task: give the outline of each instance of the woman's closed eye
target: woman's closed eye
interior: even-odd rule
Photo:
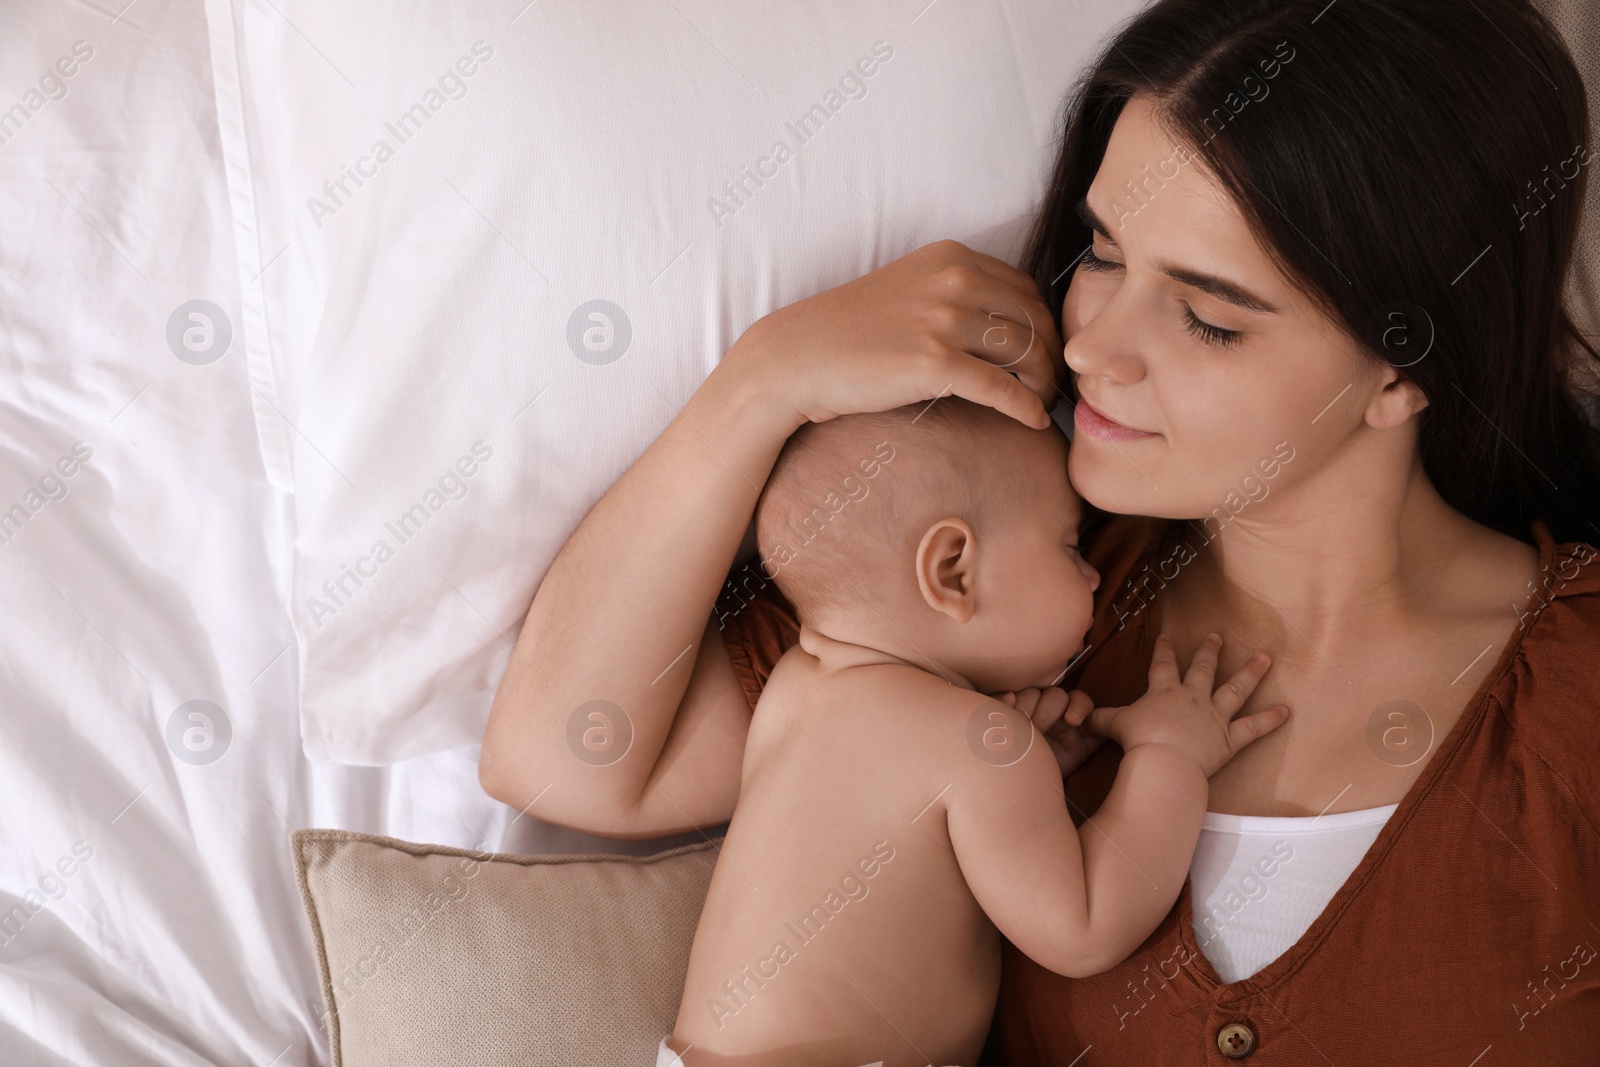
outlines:
[[[1080,264],[1084,270],[1092,272],[1102,272],[1121,268],[1122,264],[1100,258],[1094,252],[1092,246],[1083,254],[1080,260]]]
[[[1189,305],[1183,304],[1184,325],[1186,329],[1205,343],[1217,347],[1230,348],[1238,345],[1243,336],[1241,331],[1225,329],[1200,319]],[[1083,269],[1090,272],[1106,272],[1122,269],[1123,264],[1101,258],[1095,254],[1091,245],[1081,258],[1080,264]]]
[[[1198,318],[1190,306],[1184,304],[1183,311],[1186,328],[1205,343],[1219,347],[1230,348],[1238,344],[1242,336],[1241,332],[1218,327]]]

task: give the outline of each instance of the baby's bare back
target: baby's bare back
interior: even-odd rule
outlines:
[[[998,935],[966,886],[947,832],[943,795],[958,775],[957,762],[977,759],[968,746],[968,719],[987,698],[908,667],[881,665],[829,674],[798,646],[783,657],[763,692],[747,741],[741,793],[702,912],[673,1041],[689,1065],[758,1062],[910,1065],[975,1063],[990,1021],[999,977]]]

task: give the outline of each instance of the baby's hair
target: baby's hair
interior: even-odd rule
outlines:
[[[756,503],[755,522],[762,574],[774,580],[804,621],[838,605],[877,603],[894,569],[911,569],[917,540],[932,522],[951,515],[965,520],[979,537],[1004,518],[1011,504],[1027,492],[1026,465],[1014,461],[1023,435],[1040,433],[987,406],[952,396],[875,413],[852,414],[802,426],[787,440]]]

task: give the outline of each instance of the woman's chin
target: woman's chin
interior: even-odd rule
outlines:
[[[1069,479],[1080,496],[1095,507],[1111,514],[1148,516],[1158,518],[1181,518],[1208,513],[1210,505],[1202,493],[1196,494],[1193,475],[1158,472],[1154,465],[1115,452],[1105,441],[1091,441],[1082,446],[1074,444],[1069,454]]]
[[[1118,455],[1107,442],[1078,434],[1069,451],[1068,474],[1073,486],[1082,498],[1100,510],[1118,514],[1142,514],[1141,508],[1151,506],[1148,497],[1151,487],[1127,459]]]

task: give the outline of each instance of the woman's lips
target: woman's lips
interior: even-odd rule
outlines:
[[[1153,437],[1157,434],[1131,428],[1114,421],[1092,407],[1087,401],[1080,399],[1074,407],[1074,421],[1077,428],[1093,436],[1110,441],[1126,441]]]

